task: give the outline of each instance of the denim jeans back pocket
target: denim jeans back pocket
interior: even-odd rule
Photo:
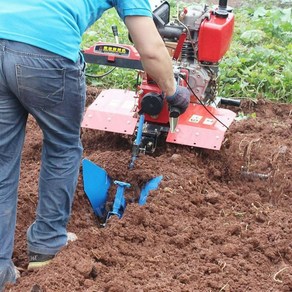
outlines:
[[[28,107],[41,108],[43,109],[55,106],[57,104],[63,101],[64,97],[65,75],[66,69],[46,68],[42,68],[32,67],[21,65],[16,65],[16,74],[18,87],[19,99],[24,105]]]

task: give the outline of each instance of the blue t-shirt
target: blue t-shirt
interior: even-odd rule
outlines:
[[[75,62],[78,58],[79,51],[83,33],[108,9],[115,7],[120,17],[124,20],[126,16],[133,16],[135,15],[152,17],[151,7],[148,0],[50,0],[0,0],[0,38],[5,39],[22,42],[50,51],[70,59]]]

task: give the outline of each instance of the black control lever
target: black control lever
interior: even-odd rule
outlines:
[[[115,38],[116,43],[119,44],[119,40],[118,29],[116,25],[112,25],[112,31]]]
[[[219,0],[219,10],[222,9],[222,10],[226,10],[227,8],[227,0]]]
[[[215,12],[215,15],[221,18],[227,18],[228,16],[227,4],[227,0],[219,0],[219,3],[218,8]]]

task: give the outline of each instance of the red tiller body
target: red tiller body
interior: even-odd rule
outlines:
[[[121,44],[116,44],[103,42],[99,42],[84,51],[83,52],[86,63],[90,63],[97,64],[101,65],[114,66],[122,68],[129,68],[133,69],[144,70],[141,62],[139,53],[134,46],[125,44],[119,45]]]
[[[141,94],[138,94],[138,107],[139,111],[141,108],[141,102],[144,96],[145,95],[149,93],[154,93],[161,94],[161,90],[158,86],[157,84],[153,83],[151,84],[145,77],[139,87],[138,93],[141,89]],[[150,114],[145,114],[145,121],[152,122],[160,124],[168,124],[169,120],[169,115],[167,103],[164,99],[163,103],[163,107],[159,115],[155,116],[156,117],[148,115]]]
[[[163,94],[157,84],[145,73],[144,75],[143,73],[143,78],[141,83],[138,87],[138,112],[141,108],[141,103],[143,98],[146,94],[151,93]],[[168,105],[165,98],[164,98],[163,105],[161,112],[156,116],[151,116],[147,114],[145,114],[145,121],[150,122],[152,122],[162,124],[168,124],[169,122],[169,112]],[[182,73],[186,76],[186,79],[188,79],[188,70],[182,69],[179,71]],[[182,79],[180,81],[180,85],[186,87],[188,87],[187,86],[186,82]],[[191,100],[192,102],[196,100],[194,96],[192,94],[191,96]]]
[[[169,22],[169,6],[165,0],[154,12],[154,19],[158,30],[166,45],[173,60],[173,67],[174,79],[179,85],[189,89],[191,96],[190,103],[186,111],[177,118],[173,127],[173,116],[170,117],[172,108],[169,107],[158,84],[144,71],[139,53],[133,45],[99,42],[83,52],[86,63],[97,64],[137,70],[137,87],[135,91],[119,89],[111,89],[103,90],[92,104],[88,107],[81,127],[130,135],[135,135],[137,140],[141,136],[139,143],[134,144],[133,158],[136,154],[136,149],[145,153],[153,153],[157,145],[159,139],[167,133],[166,142],[215,150],[219,150],[224,140],[224,134],[236,116],[231,110],[220,108],[221,104],[239,105],[237,101],[228,100],[217,96],[218,84],[219,63],[229,48],[232,38],[234,26],[234,16],[231,10],[227,6],[227,0],[219,0],[219,5],[215,10],[209,9],[207,5],[195,5],[188,10],[184,9],[183,13],[184,17],[176,22]]]

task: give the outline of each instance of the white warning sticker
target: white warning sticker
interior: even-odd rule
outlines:
[[[196,115],[192,115],[189,120],[189,122],[195,123],[199,123],[202,118],[202,116]]]
[[[203,124],[208,125],[212,125],[214,123],[215,119],[207,118],[206,118],[203,123]]]

